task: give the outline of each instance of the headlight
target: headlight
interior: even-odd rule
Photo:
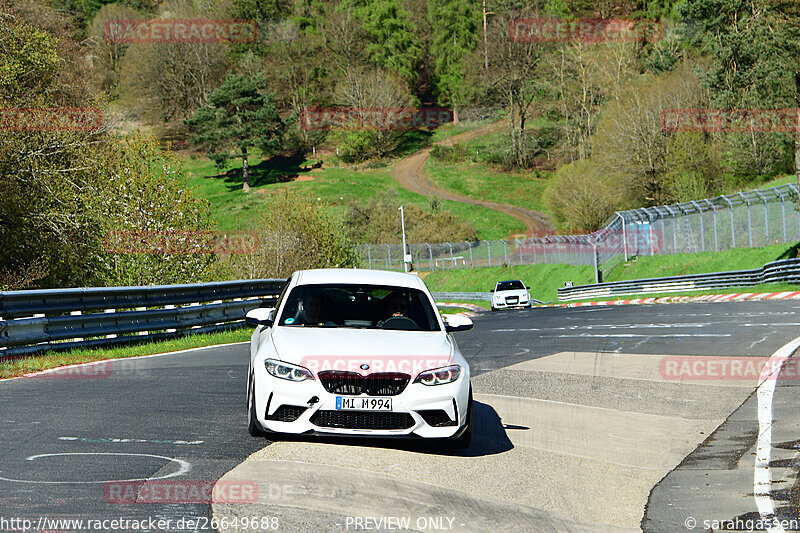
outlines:
[[[313,380],[314,378],[311,372],[306,368],[281,361],[270,359],[265,359],[265,368],[269,374],[277,378],[298,382],[299,382],[309,379]]]
[[[453,365],[449,366],[425,371],[419,374],[413,383],[421,383],[430,386],[450,383],[455,381],[460,377],[461,371],[461,367],[458,365]]]

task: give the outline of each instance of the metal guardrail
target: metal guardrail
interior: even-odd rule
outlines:
[[[462,301],[466,300],[483,301],[491,301],[492,295],[494,293],[488,292],[431,292],[432,295],[436,301],[443,300],[457,300]],[[535,304],[542,304],[545,302],[532,298],[531,297],[531,302]]]
[[[82,347],[94,347],[157,340],[193,333],[203,333],[241,327],[246,311],[274,302],[287,280],[268,279],[161,286],[76,288],[0,292],[0,356],[33,354],[51,350],[61,350]]]
[[[759,269],[646,279],[612,282],[561,288],[557,289],[559,301],[572,301],[591,298],[664,293],[712,289],[720,289],[739,286],[749,286],[773,282],[800,282],[800,259],[787,259],[768,263]]]
[[[436,301],[443,300],[461,300],[490,301],[491,299],[492,293],[488,292],[431,292],[432,295]]]

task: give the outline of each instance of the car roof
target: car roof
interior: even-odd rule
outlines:
[[[514,282],[518,282],[522,283],[521,280],[507,280],[503,281],[499,281],[498,283],[505,283]]]
[[[359,269],[349,269],[332,268],[328,269],[313,269],[299,271],[295,273],[297,285],[343,283],[348,284],[382,285],[422,289],[426,286],[417,275],[390,271]]]

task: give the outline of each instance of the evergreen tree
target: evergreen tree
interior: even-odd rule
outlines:
[[[436,83],[439,94],[439,103],[452,105],[454,110],[454,122],[458,122],[458,109],[466,99],[468,88],[465,83],[466,71],[465,61],[468,54],[474,50],[478,41],[481,22],[481,14],[474,0],[429,0],[429,17],[433,31],[432,54],[435,59],[434,68],[437,78]]]
[[[280,149],[285,126],[275,107],[272,94],[264,93],[265,77],[259,74],[254,76],[228,75],[221,87],[215,90],[210,97],[209,104],[196,112],[186,123],[193,132],[192,142],[205,147],[209,156],[217,163],[218,167],[222,167],[229,157],[241,157],[243,165],[243,192],[250,190],[248,160],[248,148],[259,147],[264,158]],[[239,153],[231,154],[231,150],[238,149]]]

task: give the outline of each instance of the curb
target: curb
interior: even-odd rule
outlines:
[[[789,300],[800,299],[800,291],[793,292],[761,293],[717,294],[712,295],[690,296],[679,296],[622,300],[618,300],[583,302],[555,304],[535,306],[540,308],[553,307],[574,307],[597,306],[624,305],[653,304],[690,303],[711,303],[739,301],[784,300]]]
[[[457,303],[441,302],[436,302],[437,307],[454,308],[467,309],[469,312],[456,313],[471,317],[475,316],[479,313],[486,310],[478,305],[465,303],[461,304]]]

